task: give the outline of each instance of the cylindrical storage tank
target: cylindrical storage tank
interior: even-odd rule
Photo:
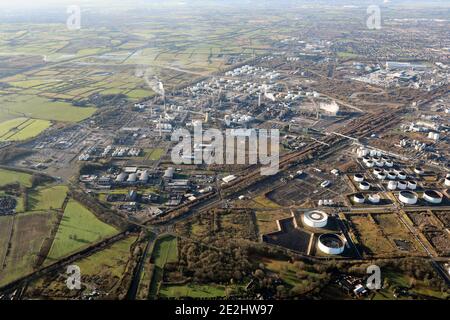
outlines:
[[[389,160],[387,161],[385,161],[385,166],[390,168],[393,167],[394,164],[393,161]]]
[[[359,188],[361,190],[369,190],[370,188],[370,184],[368,182],[364,181],[362,181],[361,183],[360,181]]]
[[[371,158],[367,156],[364,156],[363,158],[363,162],[366,163],[371,160]]]
[[[406,179],[407,177],[406,173],[402,171],[401,170],[398,174],[398,178],[402,180]]]
[[[370,160],[365,163],[368,168],[370,168],[374,167],[374,162],[371,160]]]
[[[147,170],[145,170],[145,171],[141,173],[139,180],[142,182],[147,182],[149,178],[149,175]]]
[[[373,174],[376,176],[381,173],[383,172],[383,170],[379,168],[375,168],[374,170],[373,168]]]
[[[303,218],[303,222],[308,226],[314,228],[322,228],[326,226],[327,224],[328,219],[328,215],[324,212],[315,210],[316,211],[312,211],[304,213]]]
[[[419,175],[425,174],[424,173],[424,171],[422,167],[415,167],[414,170],[415,173]]]
[[[368,199],[372,204],[376,204],[380,203],[381,198],[379,194],[373,194],[369,195]]]
[[[411,181],[408,181],[407,185],[408,189],[413,190],[415,190],[417,187],[417,182],[415,181],[409,180]]]
[[[383,167],[384,166],[384,162],[381,160],[379,161],[375,161],[375,165],[378,167]]]
[[[406,190],[407,186],[407,182],[403,181],[398,181],[397,186],[398,189],[402,190]]]
[[[131,173],[133,174],[130,174],[127,180],[127,182],[136,182],[137,178],[137,177],[136,173]]]
[[[342,253],[344,251],[346,242],[345,238],[339,235],[335,234],[323,234],[319,236],[318,241],[318,249],[324,253],[332,255],[338,255]]]
[[[438,204],[442,203],[443,198],[443,194],[438,191],[432,190],[426,190],[423,195],[423,199],[429,203],[434,204]]]
[[[127,177],[127,174],[123,172],[121,173],[116,177],[115,181],[118,182],[124,182]]]
[[[399,194],[399,199],[402,203],[412,205],[416,204],[418,200],[418,194],[412,191],[401,191]]]
[[[379,180],[385,180],[386,178],[386,173],[382,172],[378,174],[377,177]]]
[[[450,187],[450,174],[447,174],[447,175],[444,181],[444,185]]]
[[[397,186],[397,182],[395,181],[389,181],[388,185],[388,189],[391,190],[396,190]]]
[[[365,198],[363,194],[357,193],[359,194],[355,194],[353,197],[354,202],[357,203],[361,204],[365,202]]]
[[[371,159],[375,162],[380,162],[381,161],[381,157],[376,156]]]
[[[377,152],[374,150],[370,150],[370,156],[372,157],[376,156]]]
[[[355,182],[360,182],[364,181],[364,175],[362,174],[356,173],[358,174],[355,174],[353,179],[354,179]]]
[[[387,178],[390,180],[395,180],[397,176],[397,174],[393,171],[388,171],[387,174]]]
[[[385,161],[389,161],[389,158],[387,156],[383,156],[381,157],[382,161],[387,162]]]

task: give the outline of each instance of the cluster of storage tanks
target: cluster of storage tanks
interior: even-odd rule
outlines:
[[[358,188],[363,191],[367,191],[371,189],[371,184],[365,180],[364,174],[358,173],[354,175],[353,180],[358,183]],[[370,194],[368,197],[368,201],[373,204],[377,204],[380,203],[381,199],[380,195],[378,194]],[[353,201],[356,203],[361,203],[359,204],[366,202],[366,198],[362,193],[358,193],[353,196]]]
[[[434,190],[427,190],[423,192],[423,200],[430,204],[441,204],[443,200],[444,196],[441,192]],[[400,191],[399,195],[398,197],[401,202],[408,205],[413,205],[417,203],[419,198],[419,195],[415,192],[407,190],[408,191]]]
[[[333,255],[338,255],[342,253],[345,249],[346,242],[345,238],[340,235],[332,233],[326,233],[320,235],[318,239],[318,249],[322,252],[326,254]],[[303,221],[305,225],[309,227],[318,229],[326,227],[328,223],[328,214],[322,211],[314,210],[315,211],[310,211],[303,214]]]
[[[136,183],[138,182],[143,183],[147,183],[149,178],[149,174],[147,170],[146,170],[135,173],[132,173],[128,174],[124,172],[121,173],[116,177],[115,182],[118,183],[126,183],[124,182],[131,183]]]

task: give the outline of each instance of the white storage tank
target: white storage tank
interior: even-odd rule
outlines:
[[[401,172],[398,172],[398,178],[402,180],[405,180],[407,178],[407,174],[403,171],[399,171]]]
[[[314,228],[322,228],[326,226],[328,222],[328,216],[325,212],[321,211],[314,210],[309,212],[304,213],[303,218],[303,222],[308,226]]]
[[[346,242],[345,238],[337,234],[323,234],[319,236],[318,241],[318,249],[324,253],[332,255],[337,255],[342,254],[345,248]]]
[[[382,172],[378,174],[377,177],[379,180],[385,180],[386,178],[386,173]]]
[[[412,205],[416,204],[418,200],[418,194],[412,191],[401,191],[399,194],[399,199],[402,203],[410,205]]]
[[[395,181],[389,181],[388,185],[388,189],[391,190],[396,190],[397,186],[397,182]]]
[[[398,181],[397,186],[398,189],[402,190],[406,190],[407,186],[407,182],[403,181]]]
[[[380,195],[378,194],[372,194],[370,195],[369,195],[368,199],[372,204],[376,204],[380,203],[381,199]]]
[[[121,173],[116,177],[115,181],[118,182],[124,182],[127,177],[127,174],[123,172]]]
[[[408,189],[412,190],[416,190],[417,186],[417,182],[412,180],[411,180],[409,181],[408,181],[407,185]]]
[[[132,182],[130,183],[136,182],[137,178],[137,177],[136,173],[131,173],[133,174],[130,174],[127,180],[127,182]]]
[[[364,175],[359,173],[358,173],[354,175],[354,178],[353,178],[355,182],[360,182],[364,181]]]
[[[443,195],[441,192],[433,190],[426,190],[423,195],[423,199],[429,203],[434,204],[438,204],[442,203],[443,199]]]
[[[448,187],[450,187],[450,174],[447,174],[445,179],[444,181],[444,185]]]
[[[394,166],[394,165],[393,161],[389,160],[385,161],[385,166],[390,168]]]
[[[365,163],[368,168],[370,168],[374,167],[374,162],[371,160],[370,160]]]
[[[353,200],[355,203],[362,204],[365,202],[365,198],[363,194],[359,193],[353,196]]]
[[[362,181],[361,183],[360,181],[359,188],[361,190],[365,190],[365,191],[369,190],[371,186],[368,182],[364,181]]]
[[[424,169],[421,167],[415,167],[414,170],[415,173],[419,175],[425,174],[424,173]]]
[[[393,171],[388,171],[387,174],[387,178],[390,180],[395,180],[397,176],[397,174]]]
[[[376,176],[383,172],[383,170],[378,168],[376,168],[373,170],[373,174]]]

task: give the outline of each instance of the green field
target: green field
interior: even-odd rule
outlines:
[[[160,160],[160,158],[164,155],[165,151],[166,150],[158,148],[156,149],[151,149],[147,151],[146,161],[147,160],[155,161]]]
[[[0,169],[0,186],[2,186],[13,183],[19,183],[25,186],[30,187],[31,187],[31,176],[30,174],[17,171],[8,170],[2,169]]]
[[[389,284],[389,288],[383,288],[377,292],[373,299],[376,300],[390,300],[397,299],[394,297],[393,288],[396,287],[402,287],[409,288],[411,283],[411,277],[401,272],[390,270],[384,270],[383,273],[383,278],[387,280]],[[427,285],[422,281],[415,280],[414,287],[409,290],[412,294],[413,293],[433,298],[444,299],[448,298],[448,294],[439,291],[434,289]],[[399,299],[411,299],[408,297],[399,297]]]
[[[178,256],[177,239],[174,237],[171,236],[158,239],[155,245],[153,253],[153,257],[155,265],[161,268],[163,268],[166,263],[173,262],[178,262]]]
[[[17,118],[12,120],[11,120],[0,123],[0,141],[20,141],[35,137],[51,126],[51,122],[47,120],[43,120],[23,118]]]
[[[12,216],[1,216],[0,219],[0,267],[4,259],[5,255],[7,251],[9,238],[12,224],[13,220]]]
[[[76,122],[81,121],[91,116],[96,110],[94,107],[76,107],[64,101],[51,100],[38,96],[22,94],[24,95],[13,94],[1,97],[0,98],[0,109],[11,117],[29,117],[37,119],[50,120],[68,122]]]
[[[123,276],[127,262],[131,255],[131,247],[137,241],[137,237],[132,236],[117,242],[112,245],[112,246],[90,256],[77,262],[77,265],[83,270],[83,274],[87,276],[95,276],[101,274],[109,275],[107,276],[120,278]]]
[[[51,212],[35,212],[15,215],[14,221],[14,229],[10,251],[6,259],[6,267],[0,271],[0,286],[33,272],[33,267],[37,259],[37,256],[45,239],[50,236],[52,227],[56,221],[56,215]]]
[[[61,208],[66,197],[68,189],[67,186],[60,185],[46,188],[38,188],[35,190],[29,192],[28,196],[29,210],[38,210],[57,209]]]
[[[131,236],[116,242],[112,245],[83,259],[75,261],[75,264],[81,268],[84,284],[94,285],[103,292],[109,292],[120,285],[120,281],[126,272],[129,261],[132,256],[132,247],[138,238],[134,236]],[[58,278],[48,282],[49,278],[42,277],[32,283],[27,287],[33,291],[38,289],[43,297],[53,297],[64,296],[67,289],[65,282]],[[100,276],[102,280],[100,284],[96,281]],[[77,292],[72,293],[77,295]]]
[[[152,260],[155,266],[150,286],[150,297],[155,297],[157,294],[159,284],[162,280],[163,274],[163,270],[166,263],[170,262],[174,262],[178,261],[178,242],[176,237],[170,236],[166,236],[156,240],[152,255]]]
[[[225,286],[213,285],[206,285],[188,284],[186,285],[165,285],[161,287],[160,292],[160,297],[169,298],[179,298],[183,297],[198,298],[222,298],[226,296],[225,290]]]
[[[118,232],[115,228],[104,223],[95,217],[96,216],[79,203],[73,200],[70,200],[67,205],[60,225],[50,251],[47,258],[48,262],[52,262],[95,243]]]

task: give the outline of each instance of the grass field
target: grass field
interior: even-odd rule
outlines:
[[[390,287],[379,290],[374,297],[374,300],[389,300],[396,299],[393,294],[393,287],[404,287],[409,288],[411,283],[411,277],[399,271],[389,270],[383,270],[383,278],[387,279],[389,283]],[[422,281],[415,280],[414,287],[410,291],[410,292],[429,297],[441,299],[446,299],[449,295],[436,290],[427,285]],[[401,297],[398,299],[411,299],[408,297]]]
[[[13,134],[5,137],[5,140],[10,141],[21,141],[36,137],[51,126],[51,122],[47,120],[30,119],[26,122],[24,126],[22,127],[16,132],[13,131]]]
[[[56,221],[56,214],[49,212],[36,212],[16,215],[14,223],[14,230],[12,239],[10,252],[6,260],[6,268],[0,271],[0,286],[28,274],[33,271],[33,266],[36,261],[38,253],[45,238],[49,237],[51,232],[52,227]]]
[[[166,263],[171,262],[176,262],[178,259],[178,255],[177,238],[170,236],[166,236],[156,240],[153,251],[152,256],[152,260],[155,266],[150,286],[150,291],[149,296],[154,298],[157,294],[159,284],[162,280],[163,274],[163,269]]]
[[[411,251],[415,254],[420,253],[424,253],[424,249],[416,243],[416,241],[403,224],[401,224],[399,220],[395,214],[376,214],[372,215],[382,229],[385,235],[392,241],[398,239],[405,240],[412,244]]]
[[[276,220],[287,218],[291,217],[291,213],[288,211],[279,210],[276,210],[272,211],[258,211],[256,212],[256,216],[259,234],[265,234],[271,232],[277,231],[278,230],[276,222]]]
[[[4,113],[8,113],[12,116],[19,117],[31,117],[36,119],[51,120],[67,122],[77,122],[85,119],[91,116],[97,109],[90,107],[76,107],[67,102],[50,100],[42,97],[29,95],[21,95],[15,94],[2,97],[0,97],[0,108]]]
[[[77,265],[83,270],[83,274],[87,276],[96,276],[103,274],[112,277],[122,278],[126,265],[131,255],[131,247],[137,239],[137,237],[133,236],[115,243],[110,247],[77,262]]]
[[[258,196],[253,199],[254,205],[256,207],[269,208],[271,208],[276,209],[281,207],[276,203],[267,198],[265,195],[261,195],[259,196]]]
[[[0,186],[2,186],[13,183],[17,183],[17,182],[25,186],[30,187],[31,185],[31,176],[30,174],[17,171],[8,170],[2,169],[0,169]]]
[[[53,243],[47,258],[48,262],[52,262],[97,242],[109,236],[111,236],[117,233],[116,229],[104,223],[95,217],[96,216],[79,203],[73,200],[70,200],[67,205],[65,212]]]
[[[8,243],[12,224],[13,220],[13,217],[9,216],[4,216],[0,217],[0,270],[2,269],[3,265],[4,258],[7,251]],[[0,277],[0,281],[1,283],[1,279]]]
[[[43,188],[39,188],[35,190],[29,192],[28,196],[29,210],[38,210],[57,209],[61,208],[66,197],[68,189],[67,186],[61,185],[57,186]]]
[[[269,259],[264,259],[262,261],[267,269],[278,274],[282,279],[285,283],[292,287],[306,283],[309,280],[303,280],[297,276],[296,272],[299,271],[293,264],[288,261]],[[318,279],[322,276],[319,274],[303,270],[301,271],[313,278]]]
[[[184,285],[165,285],[161,287],[160,292],[160,297],[167,298],[179,298],[183,297],[198,298],[222,298],[226,296],[225,290],[225,286],[213,285],[205,285],[189,284]]]
[[[124,275],[129,261],[132,255],[132,246],[138,237],[130,236],[113,244],[113,245],[86,258],[76,261],[75,264],[80,267],[83,279],[83,284],[89,285],[95,287],[103,292],[109,292],[117,286]],[[41,295],[45,297],[52,297],[65,296],[64,292],[67,290],[65,282],[58,278],[49,283],[46,277],[42,277],[30,284],[29,289],[33,291],[37,290],[41,291]],[[101,283],[97,280],[101,278]]]
[[[147,151],[146,161],[147,160],[156,161],[158,160],[164,155],[165,151],[166,150],[158,148],[156,149],[151,149]]]
[[[166,263],[171,262],[177,262],[178,258],[177,238],[170,236],[162,238],[158,239],[155,245],[153,253],[153,257],[155,265],[161,268],[163,268]]]
[[[365,253],[373,255],[379,255],[392,253],[395,248],[391,244],[381,232],[375,223],[370,220],[367,216],[359,215],[351,215],[349,217],[356,229],[359,244]]]

